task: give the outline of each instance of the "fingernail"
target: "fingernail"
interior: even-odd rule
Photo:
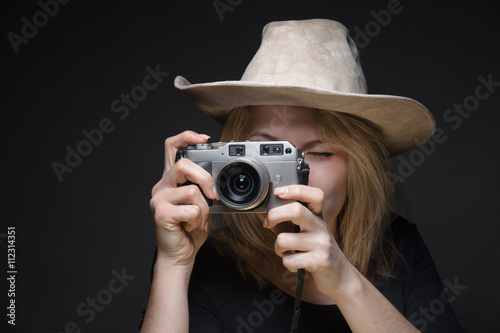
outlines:
[[[288,188],[284,187],[280,187],[282,188],[277,188],[274,190],[274,194],[277,195],[282,195],[287,193],[288,192]]]
[[[267,228],[268,222],[267,217],[266,217],[263,222],[263,227],[266,228]]]
[[[205,141],[211,138],[209,137],[211,136],[209,136],[205,134],[199,134],[199,137],[203,138]]]

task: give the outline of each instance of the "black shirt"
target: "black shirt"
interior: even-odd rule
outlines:
[[[189,292],[190,332],[210,333],[235,332],[239,333],[262,332],[288,332],[291,322],[295,298],[273,286],[259,290],[254,282],[243,280],[230,256],[221,256],[215,249],[213,239],[209,238],[198,252],[190,282]],[[415,327],[424,332],[463,332],[449,304],[460,294],[463,288],[458,281],[444,281],[444,288],[428,250],[414,225],[401,218],[397,218],[393,223],[394,239],[402,257],[396,263],[393,274],[396,277],[389,282],[376,287]],[[302,301],[298,333],[313,332],[351,332],[337,305],[318,305]]]

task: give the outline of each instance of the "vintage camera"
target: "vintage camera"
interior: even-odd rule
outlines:
[[[274,188],[294,184],[302,184],[307,185],[309,170],[308,165],[304,162],[303,153],[287,141],[259,141],[255,142],[248,141],[244,142],[220,142],[192,145],[178,150],[176,158],[188,158],[206,170],[213,176],[221,202],[207,199],[212,214],[230,213],[265,213],[271,208],[283,205],[293,201],[281,199],[273,194]]]

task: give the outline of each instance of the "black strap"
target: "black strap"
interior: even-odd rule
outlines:
[[[296,333],[298,330],[298,324],[301,310],[300,306],[305,275],[305,268],[304,270],[303,268],[298,270],[297,284],[296,291],[295,301],[293,314],[292,321],[289,331],[289,333]]]
[[[305,276],[305,270],[306,269],[302,268],[297,270],[297,282],[295,300],[291,326],[290,325],[289,333],[294,333],[298,332],[298,324],[301,310],[300,306],[303,288]],[[297,225],[295,225],[295,231],[296,233],[300,232],[300,227]],[[306,205],[305,203],[301,202],[301,204]]]
[[[298,324],[301,310],[300,306],[305,275],[305,270],[305,268],[298,269],[297,283],[295,300],[291,326],[290,325],[289,333],[294,333],[298,332]],[[304,162],[302,157],[298,162],[298,166],[299,184],[307,185],[310,171],[309,165]],[[295,227],[295,232],[300,232],[300,228],[297,224]],[[302,202],[300,203],[307,207],[305,203]]]

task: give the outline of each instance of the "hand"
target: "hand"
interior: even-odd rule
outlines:
[[[190,131],[186,131],[178,135],[168,138],[165,142],[165,168],[161,180],[153,187],[152,196],[150,203],[155,222],[158,253],[158,258],[164,258],[174,265],[192,267],[196,253],[207,238],[209,225],[209,207],[200,190],[200,187],[207,198],[218,199],[213,178],[208,172],[188,159],[183,158],[175,163],[175,158],[177,150],[190,144],[196,144],[205,143],[210,137]],[[180,186],[188,181],[200,186],[192,185]]]
[[[275,245],[275,252],[282,258],[283,264],[288,270],[294,272],[303,267],[312,274],[315,284],[319,291],[335,300],[335,295],[342,291],[342,284],[349,282],[348,275],[353,267],[349,262],[338,246],[327,223],[322,216],[324,193],[320,189],[303,185],[293,185],[275,189],[274,193],[282,199],[288,199],[297,200],[306,204],[305,206],[298,202],[292,203],[271,209],[268,213],[263,226],[275,230],[283,229],[283,222],[291,222],[300,227],[300,233],[282,232],[278,234]]]

